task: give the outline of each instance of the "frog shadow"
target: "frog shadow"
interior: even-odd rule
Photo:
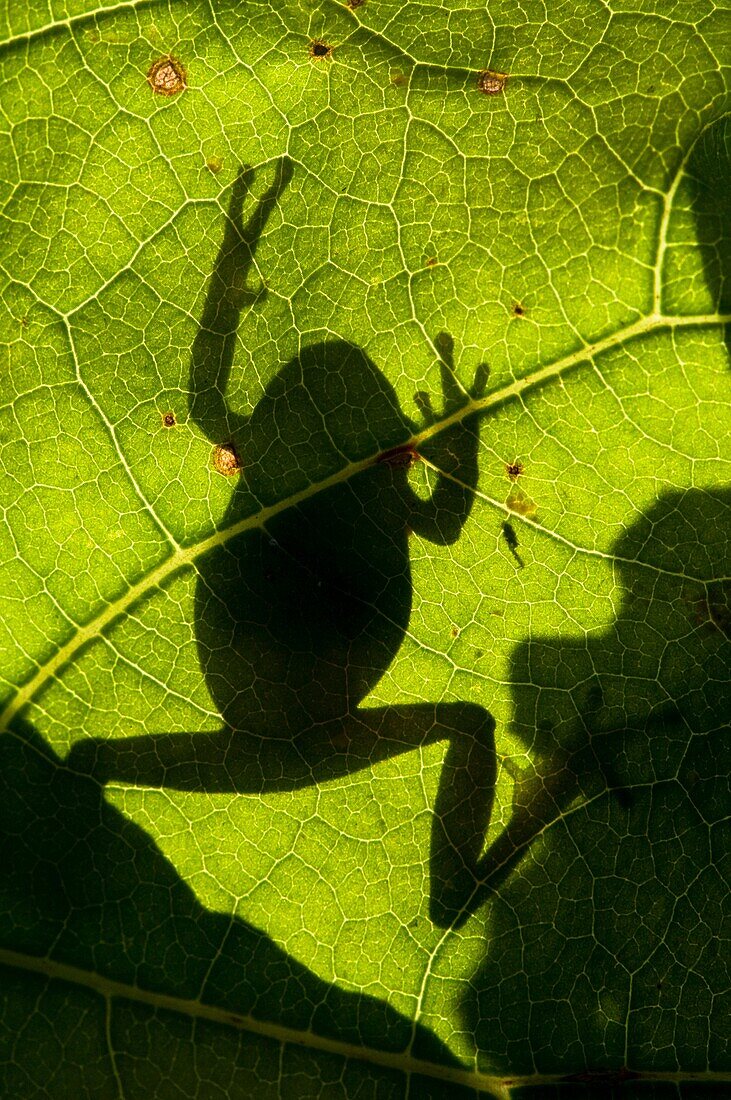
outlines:
[[[727,732],[731,703],[731,539],[731,491],[724,489],[690,490],[662,495],[625,530],[612,549],[624,593],[615,622],[607,630],[581,641],[537,637],[518,647],[512,657],[510,677],[514,693],[514,735],[525,745],[526,761],[518,768],[512,767],[513,791],[512,812],[506,825],[479,862],[480,884],[473,906],[495,892],[509,879],[534,845],[562,860],[552,835],[563,836],[572,813],[608,797],[619,814],[631,814],[637,795],[685,776],[685,789],[699,795],[709,746],[721,729]],[[564,844],[562,850],[575,859],[576,847]],[[563,877],[555,865],[550,875],[555,882]]]
[[[235,487],[221,529],[221,542],[196,560],[195,626],[201,670],[223,723],[216,732],[174,732],[76,742],[68,766],[103,783],[111,781],[189,791],[255,793],[292,790],[341,777],[398,754],[443,741],[447,746],[433,813],[430,858],[430,918],[445,928],[465,921],[492,803],[496,768],[493,719],[482,706],[460,701],[369,706],[363,703],[393,663],[409,625],[412,595],[408,539],[416,536],[444,547],[456,541],[470,512],[477,478],[478,432],[474,415],[439,433],[429,444],[429,460],[438,471],[426,501],[409,486],[408,464],[418,457],[408,445],[418,427],[401,411],[394,388],[359,347],[341,340],[325,340],[306,347],[267,383],[250,416],[235,414],[227,397],[241,310],[266,292],[246,287],[256,247],[292,171],[288,160],[278,161],[273,181],[244,225],[243,211],[255,177],[244,168],[232,188],[225,229],[192,352],[190,416],[237,467]],[[470,400],[455,378],[451,338],[441,333],[435,339],[447,417]],[[487,370],[479,368],[471,394],[483,392]],[[249,378],[258,380],[253,359],[249,358]]]

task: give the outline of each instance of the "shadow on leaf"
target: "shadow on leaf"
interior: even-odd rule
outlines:
[[[130,986],[130,998],[134,1002],[134,987],[229,1010],[237,1014],[375,1050],[404,1051],[413,1040],[414,1057],[444,1065],[458,1065],[450,1051],[428,1030],[412,1022],[375,997],[345,991],[318,978],[246,921],[205,910],[146,832],[108,804],[98,783],[66,768],[29,724],[17,718],[10,731],[0,736],[0,773],[3,779],[0,820],[6,850],[2,878],[3,946],[17,953],[46,957]]]
[[[707,285],[711,293],[715,310],[721,313],[731,313],[731,116],[727,115],[712,123],[703,133],[694,146],[686,169],[690,184],[693,211]]]
[[[727,760],[731,695],[731,491],[690,490],[663,496],[630,526],[614,547],[615,567],[624,591],[616,621],[609,630],[584,640],[534,639],[519,647],[512,658],[515,728],[532,764],[515,770],[512,816],[482,859],[480,900],[491,898],[491,954],[471,987],[481,992],[464,1003],[465,1025],[478,1036],[478,1047],[499,1061],[509,1053],[514,1070],[561,1072],[565,1063],[557,1052],[573,1049],[588,1069],[629,1066],[626,1042],[640,1065],[700,1067],[721,1056],[726,1031],[720,1005],[725,987],[719,934],[725,887],[720,860],[729,796]],[[678,1013],[684,1021],[683,1036],[673,1031],[672,1058],[662,1056],[659,1037]],[[507,1007],[502,987],[505,974],[523,975],[512,983]],[[700,1049],[693,1037],[704,1034]]]
[[[412,594],[408,538],[413,534],[444,546],[457,540],[470,511],[476,486],[478,437],[474,418],[445,430],[429,446],[434,465],[440,469],[429,499],[423,501],[410,487],[405,456],[416,426],[401,412],[394,388],[360,348],[340,340],[313,344],[279,369],[249,417],[238,416],[228,407],[227,393],[245,288],[260,237],[292,173],[286,159],[276,164],[273,181],[244,225],[243,213],[253,176],[244,169],[233,186],[225,231],[191,358],[191,412],[213,443],[233,446],[241,469],[223,528],[251,517],[251,526],[199,558],[195,613],[200,665],[223,722],[220,731],[205,733],[176,732],[76,743],[68,767],[98,779],[190,791],[253,793],[293,789],[339,777],[392,756],[439,741],[449,742],[432,819],[430,917],[444,927],[467,919],[465,901],[474,891],[474,874],[490,813],[495,776],[494,721],[484,708],[464,701],[370,707],[362,705],[397,655],[409,622]],[[442,333],[435,339],[446,414],[470,400],[455,378],[452,338]],[[488,374],[481,367],[471,392],[481,394]]]

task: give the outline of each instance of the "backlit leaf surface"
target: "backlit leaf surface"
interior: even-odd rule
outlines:
[[[724,950],[731,563],[729,291],[728,10],[712,0],[449,3],[134,2],[87,7],[81,0],[8,4],[2,46],[2,405],[0,409],[3,854],[2,1094],[15,1097],[445,1097],[625,1086],[658,1097],[728,1083],[728,952]]]

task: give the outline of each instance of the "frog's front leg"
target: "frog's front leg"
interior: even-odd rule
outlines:
[[[471,411],[472,404],[484,395],[488,372],[485,363],[478,367],[471,387],[466,391],[458,381],[454,366],[452,338],[443,332],[435,339],[435,347],[439,355],[443,398],[442,420],[448,421],[462,408],[465,415],[424,441],[422,446],[415,445],[410,449],[436,471],[437,480],[431,496],[425,501],[410,491],[411,528],[418,534],[442,545],[453,543],[458,538],[470,512],[478,479],[478,461],[479,439],[477,410]]]
[[[222,240],[208,285],[204,307],[192,350],[189,382],[191,418],[215,444],[231,443],[241,425],[241,418],[231,413],[226,396],[236,345],[242,309],[261,296],[261,292],[247,290],[247,280],[254,262],[255,253],[269,217],[292,176],[292,162],[284,156],[276,162],[273,181],[253,210],[247,222],[243,221],[245,203],[254,181],[254,170],[245,166],[241,168],[232,186]]]

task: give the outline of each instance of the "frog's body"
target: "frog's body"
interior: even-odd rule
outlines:
[[[239,536],[201,561],[196,604],[200,656],[214,700],[225,720],[234,730],[248,727],[256,700],[266,686],[267,707],[261,713],[264,724],[284,728],[296,734],[311,723],[344,716],[357,709],[395,658],[409,620],[411,592],[406,526],[399,487],[393,484],[394,472],[387,468],[372,468],[275,517],[266,526]],[[218,655],[222,639],[227,655],[222,663]],[[236,679],[226,677],[225,667],[237,670]]]
[[[398,464],[374,463],[353,473],[348,467],[378,452],[372,430],[353,431],[349,410],[368,406],[372,420],[387,439],[402,437],[409,427],[401,416],[392,388],[365,355],[353,346],[335,341],[310,348],[282,370],[262,397],[251,418],[239,424],[235,441],[244,468],[223,529],[251,509],[278,508],[295,494],[312,493],[298,503],[281,508],[265,525],[247,532],[201,560],[196,603],[200,657],[218,707],[232,729],[250,728],[252,713],[261,713],[262,724],[299,735],[309,726],[354,713],[393,661],[408,624],[411,602],[408,531],[418,527],[424,506],[409,488],[406,469]],[[456,510],[465,493],[453,484],[447,490]],[[317,492],[311,489],[342,474],[342,479]],[[259,710],[255,703],[265,688],[267,705]],[[222,639],[227,655],[224,663],[218,657]]]

